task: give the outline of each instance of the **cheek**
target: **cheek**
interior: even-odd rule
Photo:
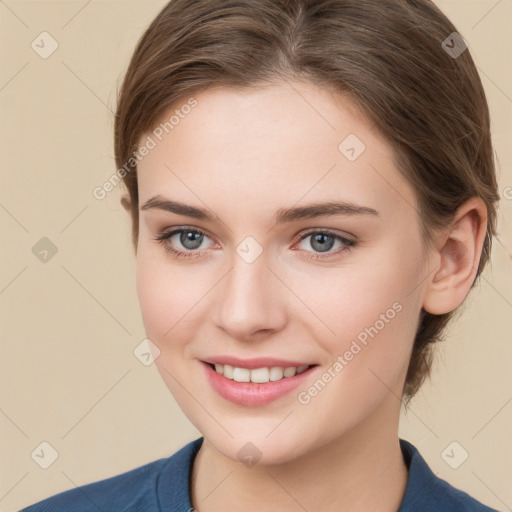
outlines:
[[[397,276],[387,273],[380,283],[368,286],[369,275],[358,284],[355,278],[348,287],[348,280],[329,282],[332,287],[339,286],[337,292],[324,293],[323,300],[311,305],[311,309],[316,309],[322,319],[336,334],[330,333],[322,324],[314,330],[313,335],[318,343],[330,356],[318,378],[299,390],[297,398],[308,421],[329,425],[333,435],[340,429],[350,429],[359,423],[387,398],[398,407],[411,352],[421,302],[411,295],[407,296],[410,291],[404,280],[400,281]]]
[[[308,297],[305,301],[317,318],[308,314],[306,327],[313,327],[312,336],[329,355],[328,365],[332,365],[341,357],[341,363],[331,370],[337,376],[331,380],[338,382],[331,387],[338,388],[343,392],[356,386],[360,390],[397,386],[408,364],[421,307],[421,294],[417,281],[421,272],[421,252],[414,247],[402,252],[396,248],[404,245],[391,243],[379,251],[375,251],[370,261],[361,261],[328,274],[312,273],[306,278],[294,279],[295,283],[302,283],[296,293],[300,297]]]
[[[417,259],[404,257],[391,250],[382,250],[366,260],[354,260],[345,266],[331,269],[314,269],[307,273],[303,272],[287,276],[288,282],[294,282],[294,290],[311,312],[305,318],[310,318],[320,325],[317,331],[319,338],[325,340],[333,350],[344,349],[343,344],[361,334],[360,339],[364,340],[367,330],[376,326],[380,336],[388,332],[393,339],[401,331],[400,338],[404,337],[403,324],[409,324],[420,308],[420,302],[411,291],[415,288],[419,272]]]
[[[219,277],[211,270],[191,270],[187,263],[181,264],[171,261],[163,249],[158,247],[147,246],[141,245],[137,255],[136,270],[136,287],[146,335],[159,347],[162,356],[160,360],[176,366],[177,357],[171,357],[178,352],[184,352],[183,356],[189,355],[187,351],[191,341],[200,336],[200,331],[206,322],[210,297],[209,292],[214,286]]]
[[[139,245],[136,266],[136,284],[138,297],[141,311],[147,335],[152,339],[152,335],[163,330],[167,317],[166,312],[173,311],[166,279],[162,274],[160,265],[150,253]]]
[[[165,253],[160,255],[155,248],[141,247],[137,255],[136,278],[138,297],[146,335],[160,350],[159,356],[155,359],[155,364],[163,381],[181,409],[191,422],[204,431],[208,431],[208,421],[203,418],[203,411],[197,408],[197,402],[190,397],[199,397],[203,391],[191,378],[191,368],[187,363],[190,344],[198,335],[198,329],[204,319],[200,318],[205,303],[204,297],[213,284],[197,275],[186,271],[182,266],[167,262]]]
[[[141,245],[137,254],[136,273],[136,287],[142,316],[147,336],[159,346],[161,350],[169,346],[168,340],[175,338],[175,333],[180,325],[179,318],[186,318],[186,314],[193,303],[193,296],[198,292],[194,288],[186,285],[182,271],[175,265],[170,265],[165,260],[165,254],[160,255],[161,248],[149,248]]]

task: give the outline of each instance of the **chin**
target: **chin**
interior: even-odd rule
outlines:
[[[261,466],[269,466],[288,463],[305,453],[307,447],[304,443],[304,439],[291,437],[286,431],[279,435],[275,432],[266,437],[267,434],[262,434],[262,430],[255,429],[253,435],[249,429],[245,435],[235,434],[233,438],[228,435],[213,435],[203,434],[205,438],[212,447],[227,458],[240,463],[249,468],[256,465]],[[265,430],[265,432],[270,431],[273,429]]]

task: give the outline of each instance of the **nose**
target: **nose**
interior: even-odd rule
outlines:
[[[276,276],[278,271],[270,267],[264,251],[255,261],[249,263],[236,253],[233,258],[233,265],[217,288],[215,300],[214,320],[217,326],[235,339],[242,341],[253,341],[262,337],[266,337],[280,330],[285,326],[287,319],[287,310],[286,303],[289,298],[286,293],[286,288]]]

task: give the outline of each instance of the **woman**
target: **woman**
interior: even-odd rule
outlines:
[[[428,0],[257,0],[173,0],[162,9],[138,43],[120,91],[115,126],[116,165],[129,193],[121,201],[131,215],[137,266],[137,288],[149,349],[163,379],[186,415],[204,436],[172,455],[116,476],[56,495],[23,510],[28,512],[65,510],[246,511],[478,511],[492,510],[434,475],[413,445],[397,437],[401,403],[411,399],[429,373],[433,346],[487,264],[496,224],[497,188],[485,95],[467,46],[450,21]]]

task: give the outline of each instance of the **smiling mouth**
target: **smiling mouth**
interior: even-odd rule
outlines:
[[[277,366],[256,368],[252,369],[237,367],[225,364],[216,364],[204,362],[218,374],[236,382],[262,384],[278,381],[293,377],[319,365],[303,365],[296,367],[283,367]]]

